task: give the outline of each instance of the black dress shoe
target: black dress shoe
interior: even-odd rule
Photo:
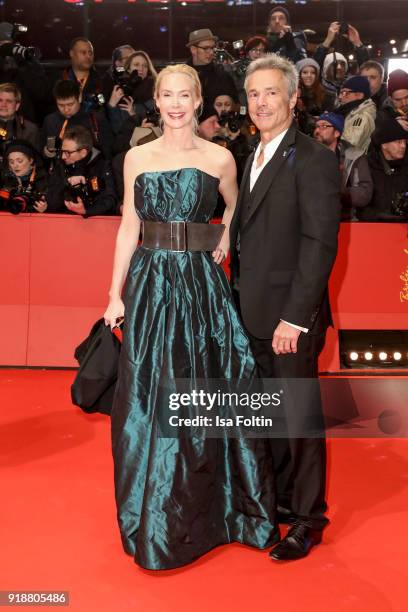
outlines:
[[[279,505],[277,507],[276,519],[277,523],[282,524],[294,524],[298,519],[297,515],[292,512],[293,511],[289,509]]]
[[[314,530],[307,526],[301,523],[296,523],[291,527],[283,540],[273,548],[270,554],[272,559],[280,561],[287,561],[300,559],[308,555],[312,547],[320,543],[322,539],[322,530]]]

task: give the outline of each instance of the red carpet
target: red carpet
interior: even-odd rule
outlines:
[[[363,612],[402,612],[407,610],[408,550],[407,510],[408,506],[408,440],[390,439],[367,440],[339,439],[329,441],[329,497],[331,526],[326,530],[324,544],[316,548],[307,559],[284,565],[273,564],[266,553],[235,545],[218,548],[195,563],[180,570],[154,573],[139,569],[122,550],[116,522],[113,492],[109,421],[107,417],[85,415],[70,403],[69,386],[74,374],[70,371],[32,371],[0,370],[0,443],[2,500],[0,506],[0,590],[65,590],[70,592],[70,610],[88,612],[201,612],[267,610],[283,612]],[[32,606],[32,610],[52,608]]]

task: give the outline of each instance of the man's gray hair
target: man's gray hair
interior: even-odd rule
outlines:
[[[287,83],[288,98],[290,98],[297,92],[299,77],[295,66],[292,62],[285,58],[273,53],[270,53],[265,56],[251,62],[247,69],[244,87],[247,92],[247,87],[248,81],[251,75],[260,70],[279,70],[283,75]]]

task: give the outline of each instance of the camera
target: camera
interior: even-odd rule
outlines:
[[[146,119],[147,121],[155,126],[159,126],[160,114],[154,110],[150,110],[146,108]]]
[[[251,61],[249,58],[242,58],[238,60],[237,60],[232,64],[231,68],[233,72],[238,78],[242,78],[246,76],[246,71]]]
[[[31,46],[26,47],[16,42],[16,39],[20,33],[24,33],[28,31],[28,27],[22,24],[15,23],[11,34],[12,42],[4,44],[0,46],[0,57],[11,57],[15,59],[16,63],[27,62],[41,59],[41,54],[39,48]]]
[[[221,113],[218,119],[218,123],[223,127],[227,127],[232,133],[239,131],[243,124],[245,120],[246,116],[246,107],[241,106],[239,111],[225,111]]]
[[[92,204],[94,199],[105,187],[105,180],[96,176],[87,178],[85,184],[81,183],[73,185],[67,182],[64,189],[64,195],[63,193],[64,200],[70,201],[77,203],[79,197],[86,208]]]
[[[232,55],[228,52],[227,48],[229,44],[228,41],[219,41],[217,42],[217,46],[214,51],[214,62],[217,64],[227,64],[232,63],[234,59]]]
[[[348,35],[349,31],[349,25],[347,22],[343,21],[340,23],[339,34],[342,35]]]
[[[392,203],[392,212],[396,215],[403,218],[403,219],[408,220],[408,192],[403,192],[397,193]]]
[[[46,143],[46,147],[50,153],[53,153],[58,155],[61,149],[62,145],[62,140],[60,137],[56,136],[49,136],[51,137],[47,137]]]
[[[35,211],[34,205],[36,201],[44,197],[44,193],[37,192],[31,190],[29,185],[24,191],[20,188],[11,188],[3,187],[0,191],[0,201],[4,210],[16,215],[25,212],[31,212]]]
[[[105,98],[103,94],[101,93],[96,93],[92,95],[91,94],[90,99],[91,101],[93,106],[97,108],[102,107],[105,105]]]

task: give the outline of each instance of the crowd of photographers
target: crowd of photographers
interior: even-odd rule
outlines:
[[[308,57],[306,34],[292,28],[289,11],[278,5],[270,13],[265,35],[258,35],[233,43],[233,53],[207,28],[191,31],[186,44],[189,64],[197,70],[202,85],[204,102],[198,121],[198,135],[230,149],[236,161],[240,180],[247,158],[257,145],[259,136],[247,113],[244,83],[246,69],[250,62],[271,51],[283,55],[295,63],[299,75],[298,98],[294,116],[299,129],[331,149],[337,157],[342,175],[343,220],[382,221],[400,221],[408,218],[408,74],[400,69],[392,72],[384,83],[384,66],[370,58],[368,49],[362,42],[358,31],[350,24],[334,22],[329,25],[325,40]],[[95,69],[92,43],[81,36],[71,41],[66,69],[50,78],[39,61],[38,49],[19,45],[18,35],[25,27],[4,22],[0,24],[0,210],[15,213],[25,212],[78,214],[84,216],[121,214],[123,193],[123,161],[127,150],[156,138],[161,134],[160,118],[155,108],[153,93],[157,72],[148,54],[127,43],[113,50],[111,67],[102,75]],[[350,66],[345,56],[337,50],[342,36],[354,47],[355,62]]]

